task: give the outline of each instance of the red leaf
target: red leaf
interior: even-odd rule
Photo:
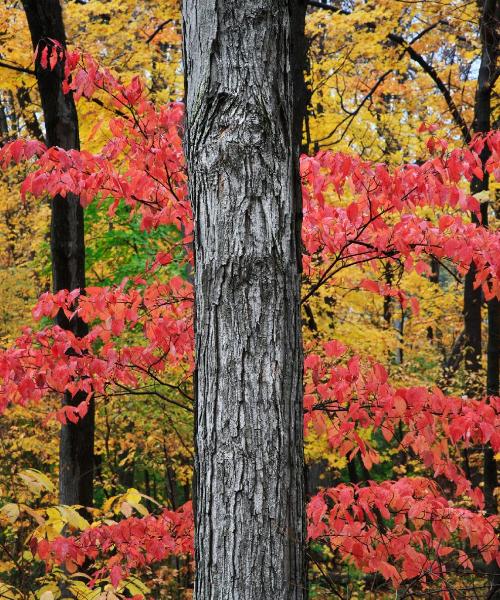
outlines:
[[[363,279],[360,283],[360,287],[368,291],[374,292],[375,293],[380,293],[380,284],[376,281],[365,279]]]
[[[119,584],[123,578],[123,571],[121,566],[119,565],[115,565],[111,568],[110,573],[110,580],[113,586],[116,588]]]
[[[41,53],[40,59],[40,63],[42,67],[42,68],[46,69],[47,67],[48,52],[49,50],[47,46],[44,46],[44,47]]]

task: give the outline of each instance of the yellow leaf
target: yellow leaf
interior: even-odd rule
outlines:
[[[32,517],[40,525],[44,525],[45,521],[44,517],[42,516],[41,512],[35,510],[24,504],[22,504],[21,507],[23,511],[24,511]]]
[[[104,502],[103,507],[103,512],[107,512],[111,511],[115,502],[120,496],[116,495],[109,498]]]
[[[9,503],[3,506],[0,510],[1,515],[5,518],[12,524],[16,521],[20,513],[19,504]]]
[[[132,504],[136,504],[140,503],[142,497],[140,493],[134,488],[129,488],[124,496],[124,500]]]
[[[479,202],[488,202],[490,199],[490,194],[488,190],[484,190],[473,195]]]
[[[40,494],[41,491],[44,490],[51,492],[54,490],[53,484],[48,477],[39,471],[34,469],[26,469],[19,474],[19,476],[27,486],[29,490],[36,494]]]
[[[2,583],[0,583],[0,598],[3,600],[16,600],[20,597],[16,594],[15,590],[12,587]]]
[[[84,530],[90,527],[88,521],[81,516],[73,507],[65,506],[59,506],[58,509],[61,513],[65,521],[72,527],[79,530]]]

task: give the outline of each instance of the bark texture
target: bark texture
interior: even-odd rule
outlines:
[[[72,290],[85,287],[85,258],[83,210],[77,197],[69,193],[66,198],[59,196],[53,197],[51,216],[51,249],[53,284],[54,292],[63,289]],[[59,482],[60,500],[62,504],[90,506],[93,498],[94,436],[94,407],[92,401],[87,416],[75,424],[64,425],[61,430],[60,447],[60,469]],[[73,97],[62,92],[63,66],[59,63],[54,70],[44,69],[37,58],[35,69],[44,117],[47,146],[57,146],[67,149],[79,149],[80,145],[77,113]],[[51,43],[49,37],[65,46],[66,40],[60,0],[22,0],[27,19],[34,49]],[[78,337],[84,337],[88,332],[87,325],[77,317],[69,321],[62,311],[56,317],[56,324],[71,331]],[[84,397],[66,394],[62,402],[70,404],[79,404]]]
[[[191,200],[195,217],[196,373],[195,543],[197,568],[194,597],[198,600],[299,600],[305,599],[302,368],[300,304],[300,188],[297,184],[298,152],[294,82],[298,78],[292,59],[295,47],[291,41],[300,2],[284,0],[183,0],[187,115],[186,146]]]

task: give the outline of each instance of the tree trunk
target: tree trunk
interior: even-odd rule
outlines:
[[[491,98],[496,69],[499,42],[497,32],[500,2],[496,0],[484,0],[481,4],[479,1],[480,11],[481,60],[475,97],[474,114],[472,129],[474,133],[486,133],[490,130],[491,110]],[[472,265],[466,276],[464,290],[465,362],[465,366],[470,376],[467,391],[472,395],[477,394],[480,389],[475,374],[480,370],[482,350],[482,339],[481,332],[482,320],[481,315],[482,293],[480,288],[475,289],[473,284],[476,274],[476,266]],[[485,170],[483,180],[474,177],[471,183],[471,193],[476,194],[489,188],[488,174]],[[483,225],[488,226],[488,203],[483,203],[481,207],[481,213]],[[489,157],[489,152],[486,145],[480,158],[484,166]],[[477,217],[473,214],[473,221],[477,222]]]
[[[195,545],[197,567],[195,589],[196,600],[301,600],[305,598],[302,370],[303,366],[300,309],[300,225],[301,203],[298,175],[298,152],[294,89],[297,72],[293,61],[292,34],[300,7],[298,0],[183,0],[187,105],[186,148],[190,195],[195,219],[196,373]]]
[[[500,339],[500,305],[497,299],[492,299],[488,304],[488,332],[487,365],[487,394],[490,396],[499,396],[499,391]],[[490,444],[485,448],[484,455],[484,483],[485,507],[488,514],[497,514],[497,503],[495,495],[495,490],[498,484],[497,465],[494,452]]]
[[[466,390],[469,396],[476,396],[481,394],[481,386],[478,374],[481,369],[482,343],[482,313],[481,309],[482,301],[482,293],[481,288],[474,288],[474,282],[476,275],[476,268],[472,263],[464,279],[464,307],[463,311],[464,325],[464,365],[467,375]],[[472,221],[477,221],[474,217]]]
[[[3,146],[9,139],[9,126],[7,116],[7,112],[5,108],[5,103],[3,93],[0,97],[0,146]]]
[[[496,71],[499,50],[500,0],[484,0],[482,6],[480,28],[482,53],[475,99],[475,104],[473,129],[475,133],[483,133],[489,131],[491,124],[491,100],[494,83],[497,75]],[[500,307],[498,300],[494,299],[488,302],[488,329],[486,390],[488,395],[498,395],[499,389]],[[498,482],[496,458],[491,445],[487,444],[484,449],[483,462],[483,479],[484,485],[485,507],[487,514],[497,514],[498,510],[495,492]],[[496,597],[500,590],[500,567],[494,563],[490,567],[490,597]],[[488,174],[485,170],[483,181],[474,178],[471,185],[471,192],[476,193],[488,189],[489,184]],[[488,203],[484,202],[481,207],[483,226],[488,227]],[[484,166],[489,157],[489,151],[486,145],[480,158]],[[473,292],[480,298],[480,289]]]
[[[51,248],[53,283],[54,292],[63,289],[72,290],[85,287],[84,213],[77,197],[69,193],[66,198],[57,195],[52,201],[51,226]],[[61,504],[91,506],[93,497],[94,439],[94,407],[92,401],[87,416],[75,424],[69,423],[61,428],[59,490]],[[77,113],[72,95],[62,93],[63,66],[60,62],[53,70],[44,69],[37,58],[35,68],[44,117],[47,146],[60,146],[65,149],[79,149],[79,135]],[[23,0],[24,7],[34,48],[52,44],[49,38],[56,40],[64,46],[66,41],[61,6],[58,0]],[[77,337],[84,337],[88,332],[87,324],[77,318],[68,320],[62,311],[56,316],[56,324],[65,329],[71,330]],[[84,398],[79,394],[73,397],[67,393],[62,401],[66,404],[79,404]]]
[[[480,27],[482,53],[475,99],[475,105],[473,129],[475,133],[484,133],[490,130],[491,112],[491,98],[496,72],[499,47],[498,29],[500,22],[500,0],[484,0],[482,8]],[[488,302],[488,335],[487,358],[487,379],[486,386],[488,395],[498,395],[498,387],[500,319],[498,301],[495,299]],[[486,448],[484,458],[484,488],[487,512],[494,514],[498,511],[494,494],[497,478],[497,469],[494,454],[490,448]],[[485,172],[483,180],[473,179],[471,187],[471,192],[476,193],[488,189],[489,185],[488,173]],[[488,204],[483,202],[481,212],[484,226],[488,226]],[[489,151],[486,145],[480,158],[484,166],[489,157]],[[479,289],[475,293],[481,294]]]

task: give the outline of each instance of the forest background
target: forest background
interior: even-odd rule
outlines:
[[[137,390],[115,388],[96,402],[94,508],[84,516],[58,505],[59,421],[46,416],[59,410],[60,397],[54,393],[41,404],[9,405],[0,419],[0,598],[59,598],[64,581],[80,597],[190,597],[193,573],[190,558],[181,554],[119,576],[102,572],[92,593],[79,569],[55,567],[49,574],[30,542],[32,536],[52,542],[62,533],[87,528],[87,521],[105,522],[160,512],[162,506],[176,512],[190,500],[193,455],[191,395],[188,360],[169,366],[168,381]],[[344,2],[310,3],[306,19],[308,101],[303,134],[303,153],[312,156],[323,151],[345,152],[393,168],[405,163],[421,164],[435,151],[432,140],[446,139],[450,147],[463,147],[472,138],[479,76],[485,41],[481,33],[483,3],[474,1],[353,0]],[[449,260],[428,259],[411,271],[398,261],[380,259],[376,270],[371,263],[344,268],[303,302],[305,349],[336,340],[329,356],[343,355],[343,348],[354,348],[361,361],[381,363],[394,387],[442,389],[450,396],[486,395],[487,340],[492,336],[484,297],[481,323],[481,354],[471,354],[464,321],[464,277]],[[147,96],[157,105],[183,102],[181,15],[179,1],[65,1],[64,18],[68,47],[84,49],[128,86],[138,74],[145,83]],[[51,289],[49,200],[21,194],[21,186],[31,166],[21,164],[5,168],[0,177],[0,344],[9,349],[27,325],[40,329],[40,315],[31,314],[39,296]],[[148,230],[139,214],[122,204],[111,211],[112,199],[103,198],[85,209],[86,278],[88,286],[124,286],[154,264],[168,266],[153,275],[160,283],[189,281],[190,269],[179,250],[179,231],[167,224]],[[433,468],[410,448],[383,436],[375,427],[364,428],[360,436],[373,451],[351,455],[332,441],[329,428],[319,419],[311,420],[306,438],[307,490],[310,499],[323,487],[393,481],[406,477],[433,476]],[[0,132],[2,145],[19,138],[44,140],[44,123],[33,67],[31,38],[21,2],[3,0],[0,11],[2,25],[0,60]],[[364,569],[330,545],[316,541],[309,548],[310,598],[393,598],[397,577],[384,567]],[[82,149],[96,153],[115,135],[108,125],[114,109],[103,94],[77,102]],[[451,568],[444,593],[440,581],[430,581],[428,591],[402,585],[400,595],[448,593],[457,598],[486,598],[492,576],[479,555],[466,575]],[[485,490],[485,444],[472,443],[450,450],[451,457],[471,482],[489,493],[486,513],[496,514],[496,489]],[[500,188],[494,179],[472,192],[487,212],[490,231],[495,231],[500,207]],[[498,77],[491,92],[490,129],[497,129],[500,116]],[[471,501],[437,478],[443,496],[459,506],[468,507]],[[449,546],[467,551],[471,542],[456,538]],[[419,207],[420,217],[436,218],[434,210]],[[129,346],[139,342],[133,329],[126,334]],[[348,194],[333,201],[348,207]],[[306,366],[312,373],[317,366],[312,358]],[[405,426],[400,423],[399,440],[404,438]],[[42,309],[42,326],[50,322]]]

